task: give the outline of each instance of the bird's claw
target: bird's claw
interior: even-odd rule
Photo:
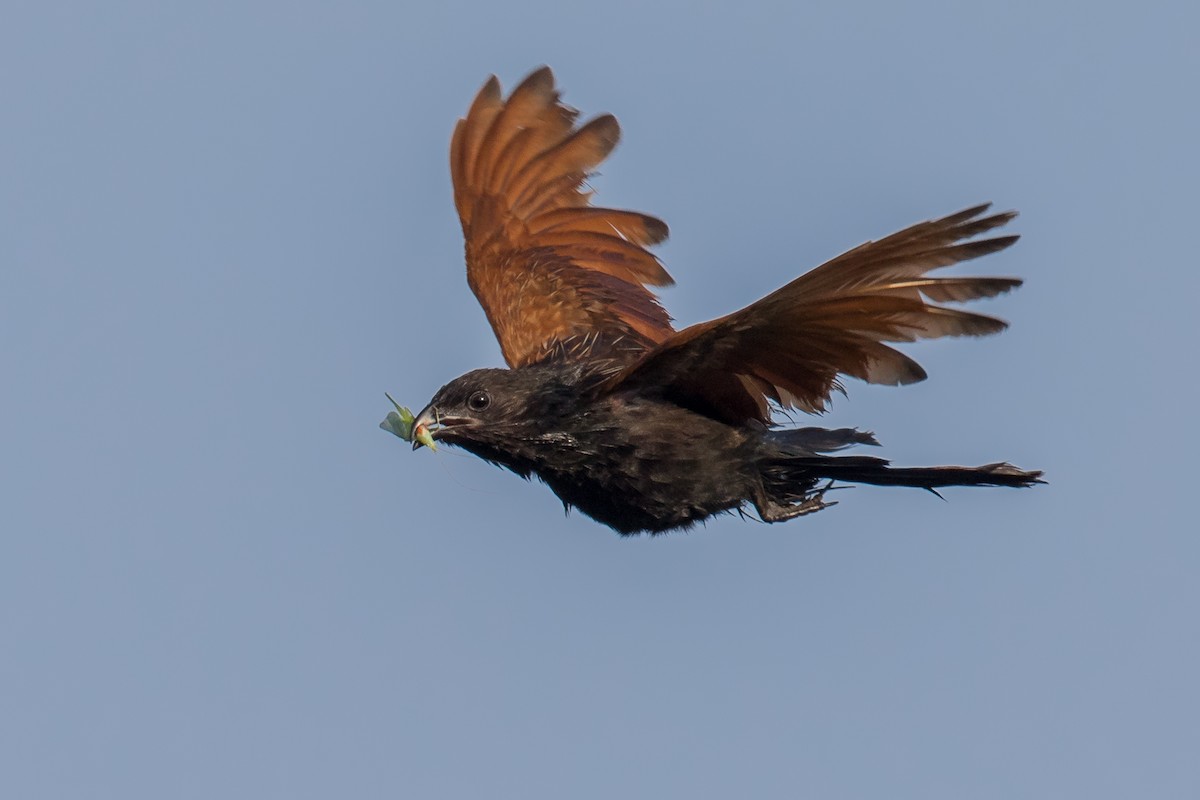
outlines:
[[[838,504],[838,501],[825,502],[824,497],[825,493],[833,487],[833,482],[831,479],[825,486],[815,493],[806,498],[805,500],[793,507],[796,511],[795,516],[801,516],[817,512]]]
[[[809,495],[799,503],[781,503],[766,496],[761,496],[754,501],[757,510],[762,520],[769,523],[779,522],[814,513],[837,504],[837,501],[825,502],[824,497],[825,493],[833,488],[833,481],[831,480],[824,487]]]

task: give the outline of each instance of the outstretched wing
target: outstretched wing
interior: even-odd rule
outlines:
[[[669,316],[646,286],[670,285],[673,281],[657,259],[644,248],[662,242],[669,233],[663,221],[637,212],[593,207],[583,182],[619,142],[619,125],[612,115],[602,115],[576,128],[577,111],[561,103],[551,70],[544,66],[527,77],[504,101],[495,75],[488,80],[453,133],[450,158],[455,201],[464,232],[468,281],[485,312],[510,368],[537,362],[553,354],[598,354],[606,349],[640,352],[672,334]]]
[[[871,383],[905,384],[923,380],[927,374],[914,360],[883,343],[949,336],[995,334],[1007,326],[1000,319],[935,304],[992,297],[1021,285],[1019,279],[976,277],[927,277],[929,271],[1005,249],[1019,237],[1005,236],[973,241],[966,240],[1003,225],[1017,215],[1013,212],[984,216],[990,205],[981,205],[938,220],[924,222],[846,252],[738,312],[679,331],[604,383],[603,391],[632,386],[659,387],[678,401],[734,423],[754,419],[770,422],[770,402],[815,413],[823,411],[833,390],[841,390],[838,375],[850,375]]]

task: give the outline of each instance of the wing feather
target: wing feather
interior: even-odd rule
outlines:
[[[588,122],[567,138],[539,154],[506,183],[504,190],[508,196],[514,198],[514,210],[519,213],[536,207],[546,193],[557,197],[562,193],[560,186],[563,180],[576,176],[576,187],[612,152],[619,140],[620,132],[616,118],[611,115],[603,115]]]
[[[948,336],[982,336],[1002,331],[1007,323],[990,316],[934,304],[992,297],[1021,285],[1015,278],[929,277],[928,272],[1004,249],[1018,240],[1015,235],[963,241],[1000,227],[1016,216],[1012,211],[983,217],[990,205],[980,205],[941,219],[920,223],[880,240],[863,244],[820,266],[746,308],[722,318],[680,330],[608,380],[599,390],[612,391],[628,386],[657,387],[674,398],[732,423],[754,419],[770,423],[770,403],[816,413],[824,410],[833,391],[841,391],[840,374],[873,383],[898,385],[923,380],[927,374],[915,361],[887,344]]]
[[[561,230],[608,234],[614,233],[631,242],[642,247],[655,245],[665,240],[668,234],[667,226],[656,218],[641,213],[592,207],[553,210],[539,215],[529,221],[528,226],[532,234]]]
[[[502,108],[500,83],[495,76],[491,76],[476,96],[467,115],[456,127],[455,135],[452,139],[452,155],[451,159],[452,179],[456,185],[461,182],[468,185],[474,182],[480,144],[492,121]]]
[[[552,71],[544,66],[527,77],[505,100],[494,76],[486,82],[452,136],[450,160],[456,207],[464,230],[468,280],[495,331],[507,363],[513,367],[533,363],[554,354],[585,357],[620,342],[621,353],[639,352],[660,342],[673,332],[669,317],[646,286],[666,286],[673,282],[657,258],[644,248],[663,242],[669,232],[664,222],[643,213],[594,207],[583,183],[619,142],[619,125],[612,115],[602,115],[576,128],[577,111],[561,103]],[[588,349],[570,343],[588,342]]]

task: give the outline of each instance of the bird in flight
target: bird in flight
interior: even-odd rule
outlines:
[[[542,66],[504,98],[495,75],[486,82],[452,135],[450,161],[455,203],[464,234],[467,279],[497,337],[508,369],[479,369],[443,386],[424,409],[401,426],[391,413],[382,427],[420,445],[451,444],[524,477],[543,480],[563,503],[623,534],[684,529],[719,513],[754,509],[764,522],[782,522],[834,505],[824,497],[835,482],[916,487],[932,491],[949,486],[1031,486],[1042,474],[999,462],[983,466],[895,467],[880,457],[837,454],[851,445],[877,445],[874,435],[853,428],[778,427],[773,411],[823,412],[843,375],[878,384],[909,384],[927,377],[920,365],[887,343],[951,336],[994,334],[1007,327],[1000,319],[944,305],[996,296],[1022,284],[1015,278],[931,276],[932,271],[1002,250],[1018,240],[1013,234],[978,238],[1007,224],[1016,213],[990,213],[986,204],[913,226],[845,252],[738,312],[676,331],[651,288],[674,281],[649,249],[667,238],[667,224],[644,213],[593,206],[585,181],[618,143],[619,123],[607,113],[578,125],[576,110],[562,103],[550,68]]]

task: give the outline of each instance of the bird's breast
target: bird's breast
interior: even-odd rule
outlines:
[[[753,447],[747,443],[747,432],[662,401],[628,397],[585,409],[541,434],[533,471],[567,504],[621,531],[660,530],[687,524],[738,506],[748,497],[753,473]]]

